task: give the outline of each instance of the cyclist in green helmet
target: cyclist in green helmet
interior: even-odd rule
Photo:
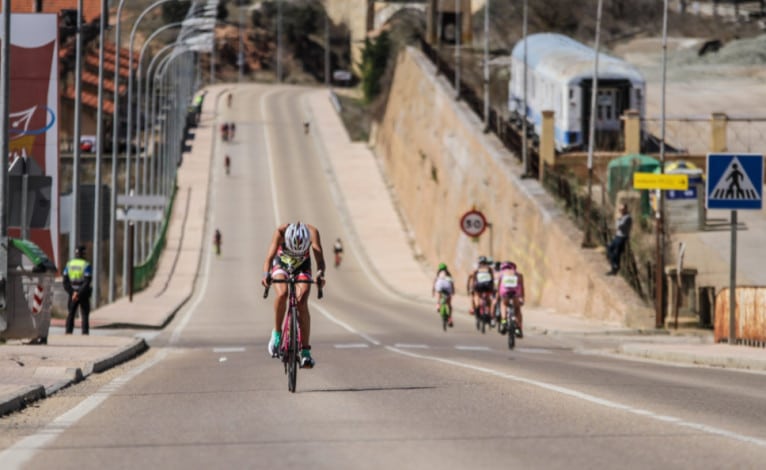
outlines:
[[[446,295],[446,301],[449,309],[448,326],[453,327],[451,298],[454,293],[454,284],[451,273],[449,271],[445,263],[440,263],[438,267],[432,290],[432,296],[436,296],[438,294],[442,294]],[[438,312],[440,307],[437,303],[437,310]]]

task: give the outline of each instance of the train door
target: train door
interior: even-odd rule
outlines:
[[[630,106],[630,95],[631,83],[627,80],[598,80],[598,92],[596,103],[595,129],[596,133],[596,147],[600,149],[611,150],[618,148],[622,140],[622,124],[621,117]],[[592,88],[592,80],[583,80],[582,87],[583,94],[582,109],[583,140],[587,145],[589,138],[589,134]]]

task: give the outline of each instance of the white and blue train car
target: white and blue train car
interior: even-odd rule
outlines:
[[[524,96],[524,40],[517,43],[513,49],[511,61],[511,78],[509,82],[509,109],[514,119],[520,120],[523,114],[539,137],[542,124],[542,111],[550,110],[554,112],[555,144],[558,151],[575,150],[587,146],[591,108],[591,95],[595,53],[593,49],[566,36],[552,33],[542,33],[526,36],[527,60],[527,111],[522,113]],[[599,53],[598,91],[595,126],[597,134],[597,142],[618,142],[622,127],[620,119],[627,109],[636,109],[643,118],[645,110],[645,80],[637,68],[619,58]]]

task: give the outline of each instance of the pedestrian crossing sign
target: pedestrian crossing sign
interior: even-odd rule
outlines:
[[[740,210],[740,209],[762,210],[764,165],[763,155],[753,154],[708,154],[707,161],[706,194],[706,208],[713,209]]]

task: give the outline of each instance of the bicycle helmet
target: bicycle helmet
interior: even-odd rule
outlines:
[[[511,269],[512,270],[516,270],[516,264],[510,261],[506,261],[502,263],[501,270]]]
[[[447,269],[447,265],[444,263],[440,263],[438,266],[438,271],[448,270]]]
[[[284,237],[286,249],[293,254],[298,255],[303,255],[308,251],[310,244],[310,236],[309,231],[306,225],[299,222],[294,224],[289,224],[285,231]]]
[[[483,256],[479,256],[477,261],[479,265],[486,264],[490,263],[489,262],[487,258],[488,257],[481,255]]]

